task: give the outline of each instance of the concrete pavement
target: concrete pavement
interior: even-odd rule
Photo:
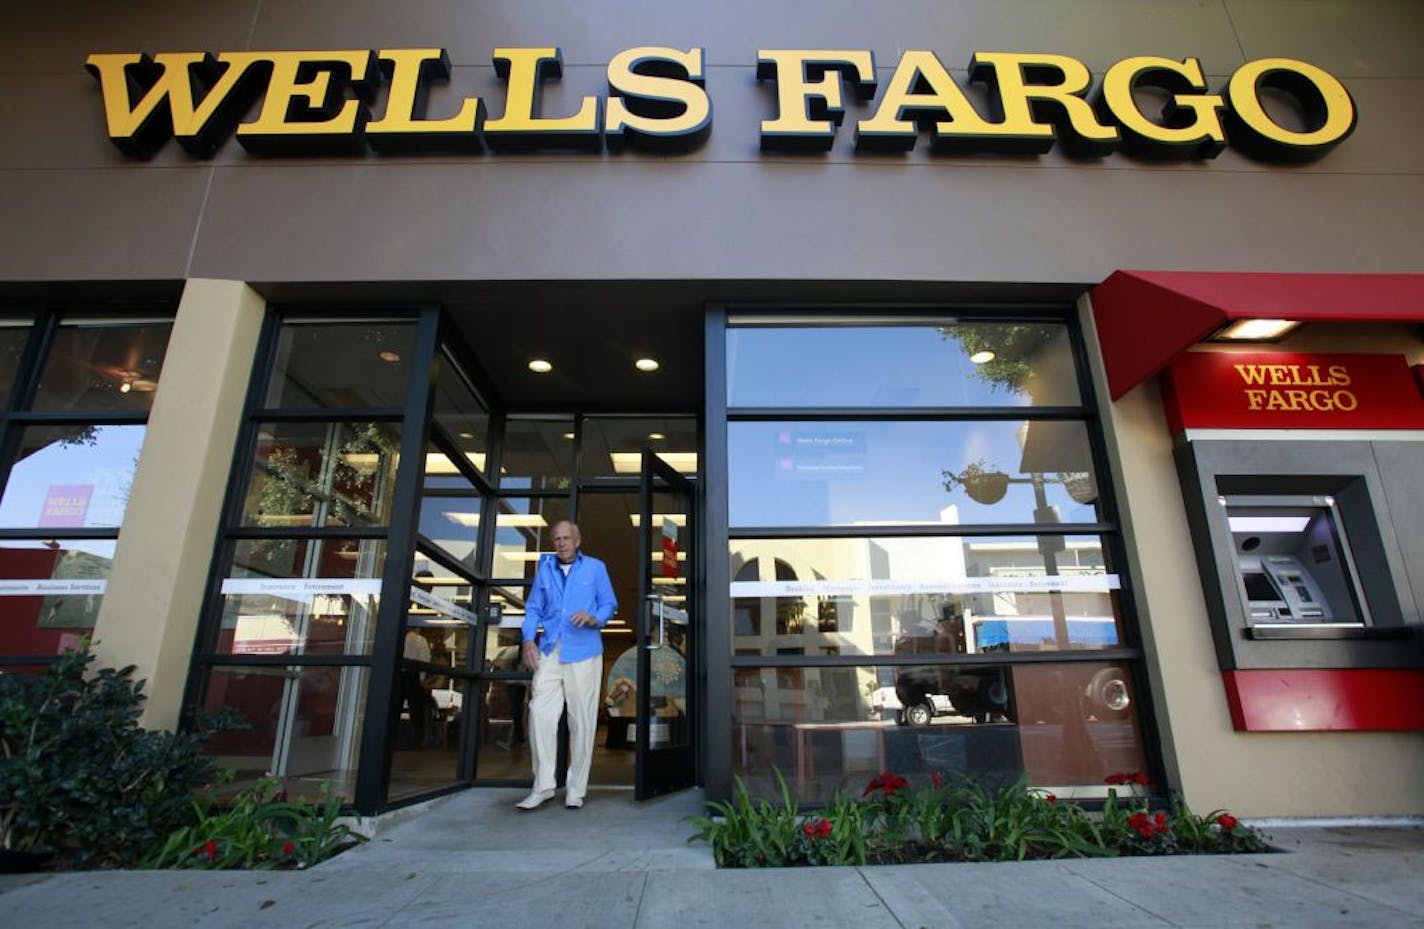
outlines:
[[[97,924],[165,929],[180,927],[512,927],[618,929],[625,927],[855,927],[859,929],[959,929],[963,927],[1083,929],[1267,927],[1290,929],[1321,927],[1424,927],[1424,829],[1406,826],[1276,826],[1267,830],[1284,853],[1246,856],[755,870],[716,870],[708,846],[685,842],[702,797],[695,790],[637,805],[628,793],[593,791],[583,811],[567,811],[557,801],[527,814],[512,809],[522,790],[484,789],[464,792],[385,817],[373,841],[303,872],[97,872],[0,877],[0,925],[41,929]]]

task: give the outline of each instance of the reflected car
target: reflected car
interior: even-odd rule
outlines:
[[[978,668],[916,667],[904,669],[897,677],[895,691],[902,708],[896,711],[895,720],[899,725],[927,726],[937,717],[952,715],[969,718],[977,723],[1018,722],[1007,679],[1002,667]],[[1132,699],[1127,673],[1121,667],[1066,663],[1060,668],[1078,693],[1079,705],[1076,709],[1083,717],[1104,720],[1120,719],[1130,714]]]

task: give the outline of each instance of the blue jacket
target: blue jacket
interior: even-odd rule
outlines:
[[[606,567],[602,561],[579,551],[565,579],[554,554],[541,556],[526,604],[526,614],[522,626],[522,641],[533,641],[539,626],[544,627],[539,649],[544,655],[551,654],[556,644],[562,642],[561,660],[565,663],[572,663],[603,654],[603,645],[600,631],[617,610],[617,602]],[[570,621],[570,617],[581,610],[598,619],[599,627],[576,627]]]

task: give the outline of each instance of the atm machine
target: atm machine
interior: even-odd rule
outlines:
[[[1340,626],[1369,624],[1368,607],[1360,593],[1359,580],[1332,497],[1289,499],[1278,497],[1225,499],[1236,568],[1251,625],[1302,624]]]

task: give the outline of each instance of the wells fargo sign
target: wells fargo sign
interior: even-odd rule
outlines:
[[[1165,372],[1164,381],[1169,423],[1174,433],[1193,428],[1424,429],[1424,400],[1404,356],[1373,354],[1327,354],[1188,352],[1174,361]]]
[[[231,134],[247,152],[262,155],[352,155],[367,151],[411,152],[620,148],[624,143],[661,150],[686,150],[700,145],[712,128],[713,105],[704,85],[704,50],[642,47],[622,51],[606,65],[608,94],[585,96],[571,115],[543,113],[539,90],[562,76],[562,55],[557,47],[509,47],[493,50],[495,72],[506,84],[499,117],[488,118],[485,100],[469,96],[441,116],[427,113],[428,89],[449,77],[451,62],[445,49],[195,52],[91,54],[86,65],[101,84],[109,136],[124,154],[145,159],[170,137],[196,157],[210,157]],[[873,53],[867,50],[759,50],[756,77],[775,86],[776,114],[760,122],[762,150],[830,150],[846,117],[846,88],[866,112],[852,129],[857,152],[909,151],[928,133],[933,151],[1042,154],[1057,144],[1074,157],[1101,157],[1119,150],[1146,158],[1214,158],[1229,144],[1256,159],[1301,162],[1321,157],[1350,135],[1357,121],[1354,103],[1340,80],[1307,62],[1283,58],[1258,59],[1242,64],[1216,92],[1210,92],[1199,60],[1141,56],[1119,60],[1096,83],[1086,65],[1070,56],[1036,53],[976,52],[969,61],[967,85],[961,85],[932,50],[905,51],[881,91]],[[1285,120],[1264,100],[1282,95],[1301,116]]]

